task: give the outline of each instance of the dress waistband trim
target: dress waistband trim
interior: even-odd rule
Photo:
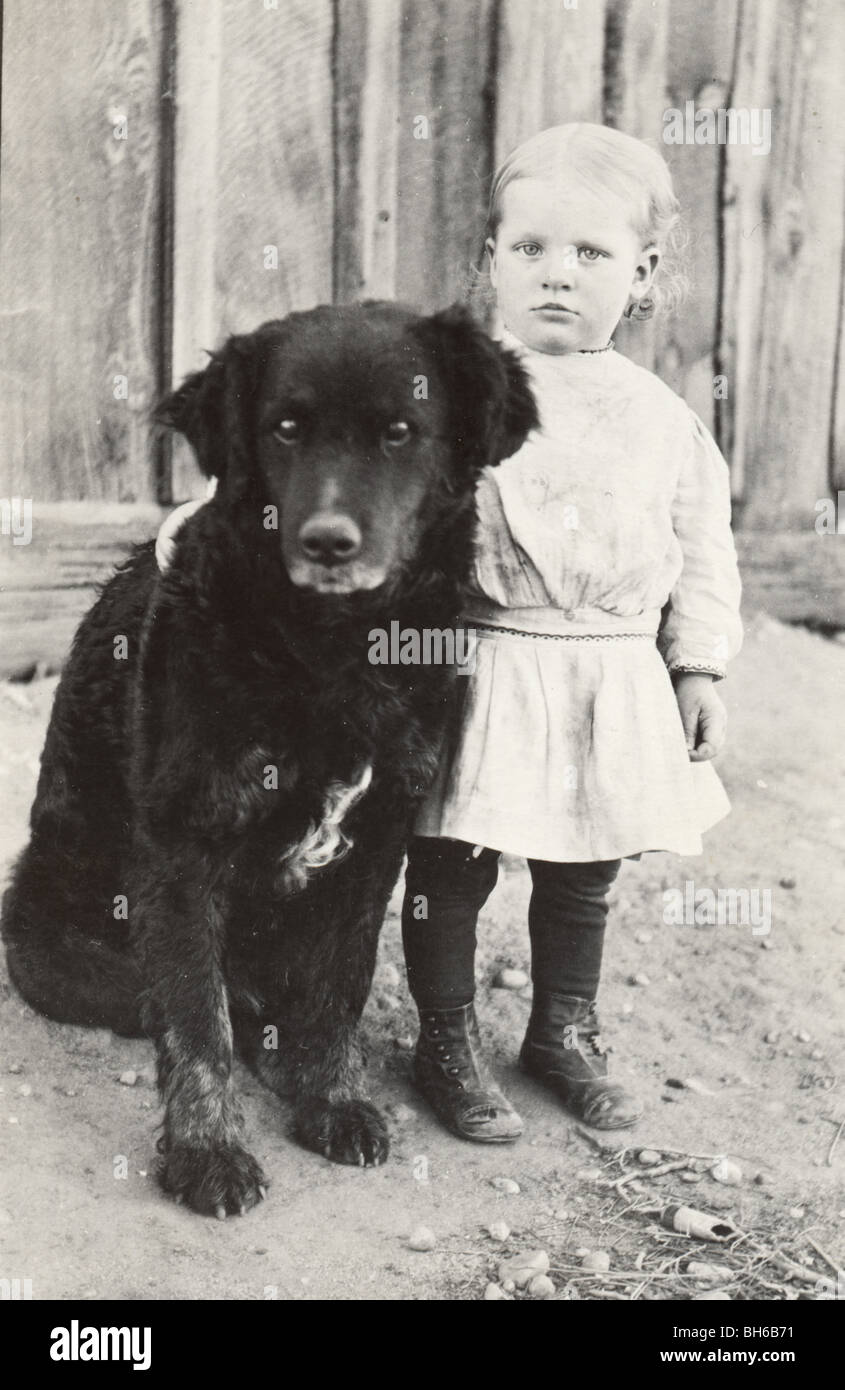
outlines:
[[[657,636],[660,620],[660,609],[651,610],[632,616],[625,617],[609,614],[592,614],[579,620],[568,617],[561,608],[547,607],[525,608],[506,608],[473,600],[467,607],[461,620],[464,626],[478,629],[482,633],[492,635],[500,634],[531,638],[554,638],[563,640],[629,638],[639,637],[653,639]]]
[[[507,636],[520,638],[532,641],[594,641],[644,640],[654,642],[654,634],[647,632],[628,632],[606,631],[567,633],[528,632],[499,625],[490,625],[470,620],[471,629],[483,637],[498,637]]]

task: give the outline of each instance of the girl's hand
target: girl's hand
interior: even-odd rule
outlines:
[[[711,760],[721,749],[725,740],[727,724],[727,713],[721,700],[713,688],[713,676],[708,674],[683,672],[675,677],[675,692],[684,729],[690,760],[695,762]]]

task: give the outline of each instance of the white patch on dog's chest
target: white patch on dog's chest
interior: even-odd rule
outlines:
[[[372,765],[366,765],[357,781],[350,784],[330,782],[324,797],[321,820],[316,826],[313,821],[301,841],[284,852],[280,862],[280,885],[286,893],[304,890],[310,876],[316,871],[344,857],[352,846],[352,840],[343,832],[343,821],[351,809],[364,795],[372,782]]]

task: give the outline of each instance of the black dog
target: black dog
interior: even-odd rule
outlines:
[[[296,1134],[305,1145],[343,1163],[378,1163],[389,1152],[384,1120],[365,1097],[355,1031],[371,984],[378,933],[418,803],[434,774],[452,673],[446,666],[371,665],[369,633],[373,628],[446,628],[456,621],[473,556],[474,485],[481,469],[515,452],[537,419],[519,362],[491,342],[459,308],[426,319],[393,304],[372,304],[299,313],[234,339],[163,405],[162,420],[186,435],[218,493],[178,531],[172,564],[160,574],[152,543],[142,546],[108,584],[77,633],[52,714],[32,818],[32,835],[5,898],[3,928],[12,979],[30,1004],[55,1019],[153,1036],[165,1108],[160,1175],[164,1188],[203,1212],[243,1212],[263,1196],[264,1175],[242,1143],[242,1119],[230,1076],[234,1046],[277,1094],[294,1091]]]

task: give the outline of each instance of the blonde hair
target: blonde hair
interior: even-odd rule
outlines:
[[[591,190],[614,193],[630,205],[633,229],[645,246],[654,244],[662,255],[653,285],[645,299],[628,311],[629,318],[649,319],[657,307],[666,312],[673,312],[686,294],[687,281],[681,265],[685,240],[678,203],[667,164],[661,155],[647,143],[605,125],[577,122],[547,128],[515,148],[502,163],[493,178],[485,236],[495,240],[501,218],[504,190],[519,178],[553,179],[564,172],[574,172]]]

